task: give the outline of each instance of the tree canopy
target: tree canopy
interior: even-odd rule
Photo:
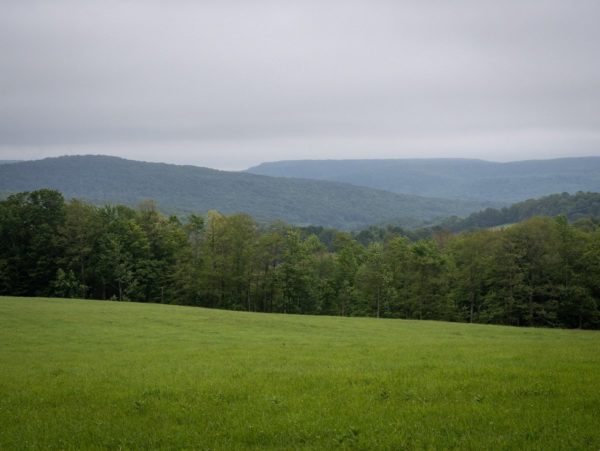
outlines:
[[[460,234],[438,233],[427,238],[413,240],[390,228],[376,240],[362,242],[359,235],[330,229],[293,227],[280,222],[265,225],[244,214],[225,215],[213,210],[205,216],[190,214],[185,220],[162,215],[151,200],[135,209],[121,205],[96,206],[76,200],[65,201],[59,191],[43,190],[15,194],[0,202],[0,295],[73,297],[169,303],[251,311],[425,319],[533,326],[585,328],[600,328],[600,228],[591,223],[571,224],[564,215],[554,218],[538,216],[504,229],[474,231]]]

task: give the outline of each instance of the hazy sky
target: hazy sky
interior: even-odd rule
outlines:
[[[498,0],[332,1],[134,0],[70,1],[0,0],[0,159],[25,159],[66,154],[102,153],[147,160],[194,164],[227,169],[243,168],[261,161],[308,158],[361,158],[455,156],[502,160],[600,154],[600,0]]]

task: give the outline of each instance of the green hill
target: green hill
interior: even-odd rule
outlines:
[[[453,231],[461,231],[480,228],[491,228],[519,222],[535,216],[565,216],[571,222],[583,219],[592,218],[600,219],[600,193],[580,192],[573,195],[566,193],[550,195],[537,199],[531,199],[500,209],[489,208],[480,212],[474,213],[463,219],[455,218],[450,218],[442,222],[440,225]]]
[[[314,224],[348,229],[385,221],[394,221],[410,225],[437,217],[468,214],[490,205],[489,203],[454,201],[399,194],[334,182],[269,177],[245,173],[221,171],[200,167],[141,162],[103,156],[72,156],[0,165],[0,192],[17,192],[48,188],[59,190],[66,196],[84,199],[96,203],[120,203],[135,206],[145,199],[154,199],[163,211],[169,213],[186,214],[192,212],[201,213],[213,209],[226,213],[245,212],[261,220],[281,219],[293,224]]]
[[[434,322],[246,313],[163,305],[73,300],[0,297],[0,449],[390,449],[542,449],[563,450],[600,448],[600,352],[600,332],[518,328]]]
[[[296,177],[343,182],[401,193],[457,199],[475,199],[511,203],[561,192],[600,191],[600,157],[588,157],[586,158],[567,158],[547,160],[536,160],[499,163],[480,160],[462,159],[402,159],[380,160],[308,160],[268,162],[247,170],[251,173],[273,176]]]

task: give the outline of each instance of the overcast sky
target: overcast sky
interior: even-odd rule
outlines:
[[[263,161],[307,158],[474,157],[500,161],[563,156],[600,155],[600,0],[498,0],[332,1],[134,0],[70,1],[0,0],[0,159],[26,159],[67,154],[104,153],[137,159],[191,164],[237,170]]]

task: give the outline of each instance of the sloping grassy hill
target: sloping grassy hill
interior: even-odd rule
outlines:
[[[230,172],[198,167],[142,162],[104,156],[71,156],[0,165],[0,192],[18,192],[49,188],[59,190],[67,197],[74,197],[101,204],[118,203],[136,206],[145,199],[154,199],[165,213],[204,213],[213,208],[227,214],[242,212],[247,213],[260,220],[282,220],[294,224],[311,224],[350,229],[375,223],[391,221],[412,226],[417,221],[455,215],[462,216],[489,206],[489,202],[473,202],[453,201],[400,194],[335,182],[270,177],[238,172]]]
[[[600,157],[585,157],[521,161],[502,163],[471,159],[406,159],[360,160],[305,160],[268,162],[249,169],[248,172],[261,175],[295,177],[343,182],[401,193],[457,199],[483,199],[490,201],[512,203],[531,198],[562,192],[574,193],[578,191],[600,191]]]
[[[0,298],[0,449],[81,449],[85,448],[314,449],[600,449],[600,333],[393,320],[296,316],[219,311],[177,306],[52,299]]]

